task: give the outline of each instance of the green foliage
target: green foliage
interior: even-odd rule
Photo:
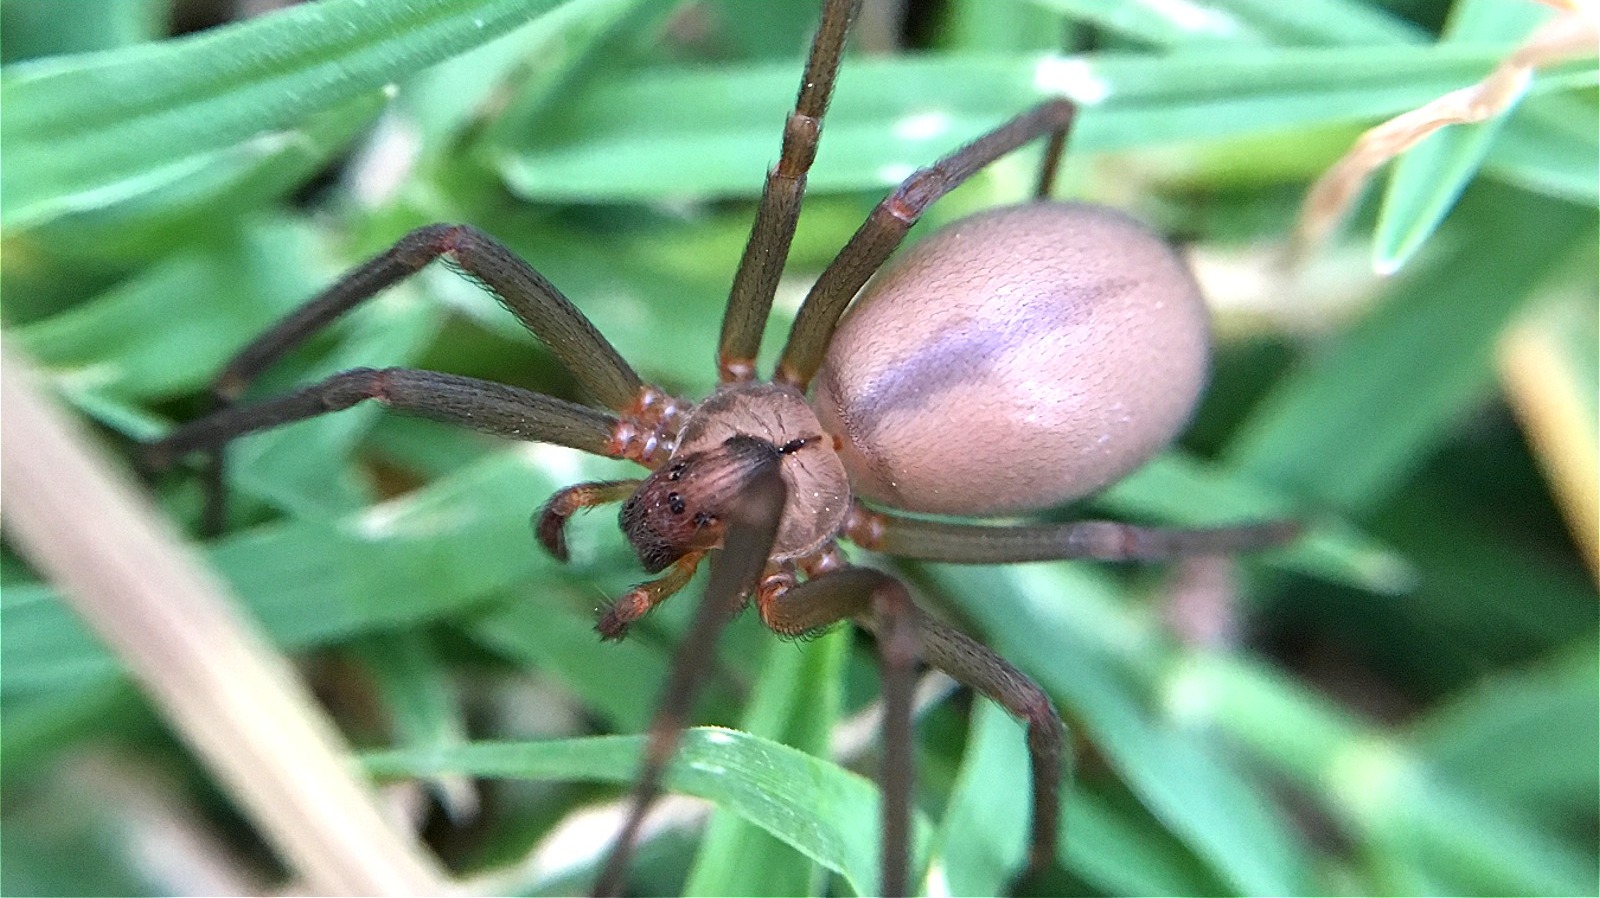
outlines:
[[[1100,513],[1183,525],[1289,515],[1308,522],[1301,542],[1236,566],[1138,570],[1063,563],[996,569],[901,565],[922,600],[998,650],[1045,686],[1074,730],[1081,757],[1055,869],[1029,886],[1045,893],[1594,893],[1597,871],[1596,589],[1540,474],[1560,460],[1540,441],[1532,453],[1502,393],[1506,332],[1550,306],[1581,312],[1546,317],[1578,366],[1548,388],[1576,390],[1581,423],[1593,435],[1597,97],[1592,59],[1536,79],[1511,115],[1419,146],[1328,254],[1336,261],[1264,291],[1268,305],[1244,309],[1238,280],[1206,279],[1219,308],[1216,382],[1188,441],[1070,515]],[[6,340],[42,361],[53,387],[121,452],[196,413],[209,377],[249,336],[414,225],[466,220],[505,240],[576,301],[647,379],[692,398],[709,391],[720,311],[799,73],[814,0],[766,1],[754,28],[750,0],[709,0],[679,14],[658,0],[325,0],[183,37],[161,37],[162,3],[82,4],[80,29],[39,15],[39,2],[5,0],[0,42],[0,225]],[[690,600],[668,603],[617,645],[594,638],[593,610],[641,575],[605,513],[574,522],[572,565],[557,564],[532,543],[527,518],[554,490],[580,480],[631,476],[631,467],[549,447],[509,445],[364,407],[243,440],[232,453],[233,525],[205,551],[279,648],[335,662],[314,669],[375,774],[424,778],[452,816],[483,815],[435,844],[465,876],[504,869],[628,778]],[[1285,242],[1303,189],[1364,127],[1483,77],[1533,24],[1532,4],[1383,3],[1220,0],[1199,21],[1169,17],[1185,5],[989,0],[946,4],[905,51],[849,58],[828,120],[788,273],[797,285],[816,275],[894,180],[1054,91],[1086,99],[1060,192],[1128,207],[1210,252],[1264,259]],[[668,784],[717,805],[707,824],[658,836],[640,853],[636,886],[702,894],[871,893],[878,872],[874,754],[829,747],[877,691],[872,644],[846,628],[801,644],[777,641],[746,619],[731,628],[698,720],[740,728],[694,730]],[[151,876],[119,833],[139,822],[114,803],[87,802],[76,749],[94,744],[164,771],[163,794],[251,858],[262,848],[188,754],[156,725],[115,660],[10,550],[0,558],[0,747],[6,759],[2,890],[27,893],[170,893],[183,885]],[[932,889],[978,895],[1008,888],[1022,856],[1027,783],[1021,730],[993,708],[944,699],[918,725],[920,844]],[[575,399],[573,381],[484,294],[438,266],[344,319],[265,378],[262,395],[355,365],[407,364],[488,377]],[[1039,156],[1030,148],[943,200],[918,229],[1025,196]],[[601,846],[594,845],[505,885],[529,893],[583,889]],[[166,511],[192,527],[200,503],[196,478],[178,473],[155,485]],[[1350,275],[1337,262],[1351,244],[1405,272],[1388,282]],[[466,776],[491,779],[494,800],[475,804]],[[1050,52],[1060,35],[1097,51],[1070,57]],[[1365,297],[1328,311],[1308,296]]]

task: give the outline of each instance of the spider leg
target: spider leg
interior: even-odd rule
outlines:
[[[434,224],[414,230],[272,326],[237,353],[215,378],[213,390],[223,403],[235,401],[261,372],[321,328],[442,256],[459,272],[486,288],[575,375],[600,405],[621,412],[636,400],[644,385],[636,373],[591,323],[557,288],[508,248],[490,236],[467,225]]]
[[[581,483],[558,491],[534,517],[533,528],[537,539],[553,557],[562,562],[570,560],[564,528],[571,516],[580,510],[626,499],[644,482],[638,479],[613,481],[600,481]]]
[[[997,564],[1080,558],[1116,561],[1154,561],[1186,556],[1226,554],[1269,548],[1287,543],[1298,535],[1302,527],[1293,521],[1275,521],[1231,526],[1192,528],[1145,527],[1110,521],[1078,521],[1063,523],[993,525],[938,522],[869,509],[857,503],[848,521],[845,536],[864,548],[899,557],[963,564]]]
[[[442,256],[457,270],[488,289],[536,338],[540,339],[601,405],[652,426],[669,405],[657,389],[644,385],[636,373],[584,315],[557,288],[503,244],[471,226],[437,224],[416,229],[277,322],[238,352],[216,376],[212,385],[213,409],[225,409],[242,396],[254,379],[271,364],[339,317]],[[222,531],[225,514],[225,463],[223,441],[212,444],[201,476],[207,499],[202,529],[209,534]]]
[[[829,103],[849,27],[861,0],[830,0],[825,5],[802,78],[796,104],[785,125],[779,162],[769,170],[757,214],[730,292],[719,343],[719,371],[723,382],[749,380],[755,376],[754,364],[772,301],[789,251],[802,204],[807,173],[815,157],[822,122]]]
[[[912,709],[917,661],[922,658],[922,621],[904,585],[890,575],[868,568],[842,568],[791,588],[758,594],[758,609],[766,626],[783,635],[800,636],[848,618],[871,618],[879,646],[884,711],[883,722],[883,763],[880,777],[882,818],[881,867],[878,893],[887,896],[908,895],[914,767]]]
[[[657,605],[682,589],[690,580],[705,554],[702,550],[686,553],[673,563],[662,577],[639,584],[619,598],[596,623],[596,629],[607,642],[623,639],[630,625],[648,613]]]
[[[759,606],[764,623],[779,633],[798,636],[849,617],[876,634],[885,666],[884,869],[881,890],[885,895],[905,892],[911,787],[911,696],[913,667],[901,655],[908,649],[1026,722],[1033,778],[1030,868],[1041,869],[1054,857],[1057,838],[1062,761],[1065,753],[1065,728],[1044,690],[1002,658],[968,636],[922,613],[911,601],[904,585],[891,575],[868,568],[855,567],[838,570],[771,597]]]
[[[774,378],[804,392],[823,359],[839,316],[870,276],[881,267],[929,205],[990,164],[1040,136],[1051,135],[1050,148],[1059,151],[1075,117],[1076,107],[1070,100],[1058,99],[1041,103],[910,176],[876,207],[814,284],[799,311]],[[1046,164],[1038,186],[1042,197],[1050,189],[1055,166]]]
[[[608,457],[621,457],[613,436],[619,419],[611,414],[519,388],[463,376],[406,368],[358,368],[336,374],[318,383],[286,395],[254,403],[230,406],[178,427],[161,439],[145,445],[142,455],[145,466],[157,470],[169,467],[190,452],[214,449],[237,436],[345,409],[370,399],[399,410],[509,438],[553,443]]]
[[[728,524],[724,546],[712,562],[709,580],[690,629],[677,647],[658,709],[650,727],[644,758],[624,826],[614,842],[593,891],[597,895],[620,894],[629,857],[643,817],[660,792],[663,773],[677,747],[708,665],[714,656],[712,649],[722,630],[755,589],[767,565],[787,493],[779,469],[780,456],[772,454],[725,516]]]

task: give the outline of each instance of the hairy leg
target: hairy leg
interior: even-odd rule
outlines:
[[[1240,525],[1198,528],[1145,527],[1110,521],[1079,521],[1063,523],[990,525],[932,521],[869,509],[857,503],[848,520],[844,534],[861,547],[899,557],[955,563],[996,564],[1079,558],[1118,561],[1150,561],[1197,555],[1224,554],[1269,548],[1287,543],[1299,535],[1301,525],[1287,520]]]
[[[619,457],[612,441],[618,418],[608,413],[510,386],[457,375],[406,368],[358,368],[333,375],[323,381],[282,396],[255,403],[231,406],[176,428],[165,437],[144,446],[144,464],[156,470],[168,467],[190,452],[213,449],[238,436],[345,409],[370,399],[395,409],[513,439],[548,442],[608,457]]]
[[[238,352],[216,377],[213,390],[222,402],[234,402],[262,371],[313,334],[362,303],[442,257],[465,276],[485,287],[580,380],[599,403],[615,411],[624,411],[645,387],[637,375],[580,311],[545,278],[504,245],[483,232],[466,225],[435,224],[411,231],[387,250],[353,270],[317,296],[290,313]]]
[[[909,894],[912,792],[914,785],[914,736],[912,726],[912,709],[916,664],[922,656],[920,617],[904,585],[891,576],[869,568],[843,568],[794,587],[763,592],[758,597],[759,612],[768,627],[785,636],[800,636],[852,617],[869,617],[877,623],[884,710],[883,723],[882,809],[880,895],[893,896]]]
[[[871,630],[884,645],[885,659],[913,645],[923,660],[984,695],[1027,723],[1033,779],[1033,813],[1029,864],[1037,870],[1053,859],[1057,837],[1062,764],[1065,750],[1065,728],[1045,692],[1030,679],[992,651],[962,633],[922,613],[910,600],[903,585],[892,576],[869,568],[845,568],[771,597],[760,606],[763,619],[774,631],[797,636],[849,618]],[[886,694],[885,725],[886,751],[892,726],[897,739],[910,736],[910,681],[906,679],[904,700],[891,707]],[[905,850],[885,843],[885,891],[889,883],[888,860],[903,861]],[[891,795],[885,782],[886,841],[890,800],[902,802],[901,795]],[[895,773],[894,788],[902,789],[909,816],[909,785],[900,784],[898,777],[910,775]],[[910,765],[909,754],[899,764]]]
[[[645,754],[633,793],[629,815],[608,856],[593,890],[596,895],[619,895],[633,843],[645,814],[660,792],[662,775],[680,740],[721,631],[755,589],[765,569],[786,498],[786,490],[778,466],[780,457],[775,452],[728,511],[726,543],[711,563],[711,575],[691,627],[677,648],[657,712],[651,724]]]
[[[639,433],[627,456],[648,464],[652,455],[654,432],[677,413],[676,404],[658,389],[645,384],[580,311],[544,277],[493,237],[468,226],[437,224],[412,231],[387,250],[354,269],[318,295],[283,318],[240,350],[217,375],[212,384],[213,415],[223,415],[267,367],[347,312],[441,257],[465,276],[484,286],[568,368],[601,405],[622,414],[623,423]],[[207,498],[203,527],[210,534],[223,528],[226,501],[224,442],[218,442],[209,448],[202,479]]]
[[[754,364],[774,294],[787,258],[801,208],[808,171],[814,159],[824,117],[831,95],[850,24],[861,0],[827,0],[812,46],[795,105],[784,127],[780,160],[768,173],[756,218],[733,282],[719,340],[719,371],[723,382],[749,380],[755,377]]]
[[[798,313],[774,378],[804,392],[822,361],[840,315],[862,286],[885,262],[929,205],[993,162],[1042,135],[1052,135],[1051,148],[1061,147],[1074,119],[1076,108],[1069,100],[1061,99],[1041,103],[943,158],[932,166],[916,171],[878,205],[813,286]],[[1041,177],[1040,189],[1048,191],[1054,168],[1047,166]]]

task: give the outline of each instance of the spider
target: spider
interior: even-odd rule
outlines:
[[[207,528],[222,526],[224,444],[242,435],[347,408],[364,401],[514,439],[542,441],[637,463],[649,471],[642,479],[582,483],[557,492],[536,517],[536,538],[557,558],[566,560],[565,523],[580,510],[620,501],[620,524],[650,579],[621,596],[596,624],[603,640],[622,639],[632,624],[682,587],[709,557],[711,573],[692,628],[676,652],[623,828],[596,883],[597,894],[618,892],[637,830],[680,738],[713,644],[725,623],[748,604],[779,635],[796,637],[851,619],[877,636],[885,712],[881,891],[903,895],[910,885],[911,694],[917,664],[939,667],[1025,722],[1032,769],[1030,868],[1050,863],[1057,840],[1064,726],[1048,695],[1022,672],[966,634],[919,611],[902,581],[887,572],[848,564],[838,541],[901,558],[987,564],[1074,558],[1146,560],[1265,547],[1289,539],[1295,527],[1282,522],[1173,531],[1100,521],[1049,524],[951,523],[919,514],[993,517],[1049,507],[1094,492],[1138,466],[1175,437],[1197,401],[1208,367],[1210,328],[1193,277],[1163,240],[1118,212],[1050,200],[1055,171],[1076,111],[1065,98],[1039,104],[910,176],[881,202],[809,290],[771,379],[758,379],[755,359],[794,230],[856,0],[825,0],[801,84],[730,292],[718,348],[719,387],[693,406],[645,382],[556,287],[492,237],[463,224],[416,229],[271,327],[235,355],[214,381],[215,410],[146,446],[146,462],[161,469],[194,452],[206,453]],[[353,369],[280,397],[238,405],[249,384],[269,365],[344,313],[439,258],[488,290],[575,375],[596,405],[587,406],[480,379],[407,368]],[[926,238],[889,268],[879,271],[929,205],[995,160],[1040,138],[1048,142],[1033,202],[967,217]]]

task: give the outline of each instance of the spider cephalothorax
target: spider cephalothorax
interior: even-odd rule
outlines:
[[[659,570],[689,550],[715,547],[720,539],[696,535],[719,524],[727,506],[746,487],[759,459],[776,459],[789,495],[770,558],[776,564],[812,554],[837,534],[849,508],[850,489],[845,468],[814,414],[795,390],[778,385],[745,382],[728,384],[692,411],[678,436],[677,447],[666,463],[645,479],[636,493],[624,503],[621,525],[649,571]]]
[[[917,610],[906,588],[891,574],[848,564],[836,543],[843,538],[885,554],[960,563],[1001,563],[1081,557],[1128,560],[1237,550],[1283,542],[1295,529],[1285,523],[1170,531],[1101,521],[1002,525],[928,520],[901,511],[976,516],[1029,512],[1086,494],[1123,475],[1169,442],[1186,422],[1206,378],[1209,336],[1205,310],[1193,278],[1165,242],[1118,212],[1049,200],[1055,165],[1076,110],[1066,99],[1045,101],[913,174],[881,202],[808,292],[770,383],[756,380],[755,357],[791,238],[855,1],[828,0],[731,293],[718,348],[719,389],[692,408],[644,381],[558,289],[497,241],[465,225],[419,228],[241,349],[215,381],[220,410],[177,429],[148,448],[149,461],[163,465],[196,450],[211,456],[209,521],[221,523],[222,446],[237,436],[348,407],[364,399],[508,438],[549,442],[643,465],[643,479],[584,483],[559,491],[536,518],[537,538],[555,557],[566,559],[565,522],[580,509],[621,502],[620,523],[646,572],[659,575],[621,596],[596,625],[603,638],[617,639],[711,558],[712,572],[696,623],[677,653],[624,832],[616,842],[596,891],[618,891],[633,836],[660,783],[721,624],[748,603],[776,633],[797,636],[849,619],[874,632],[882,652],[885,719],[882,892],[895,895],[909,889],[910,681],[918,662],[941,668],[1026,721],[1033,776],[1030,861],[1044,866],[1055,854],[1064,729],[1047,694],[1022,673],[975,640]],[[440,257],[492,292],[582,383],[593,407],[458,375],[399,368],[349,370],[287,396],[232,405],[263,368],[341,314]],[[1042,137],[1049,140],[1034,202],[964,218],[927,238],[863,290],[930,204],[999,157]]]

